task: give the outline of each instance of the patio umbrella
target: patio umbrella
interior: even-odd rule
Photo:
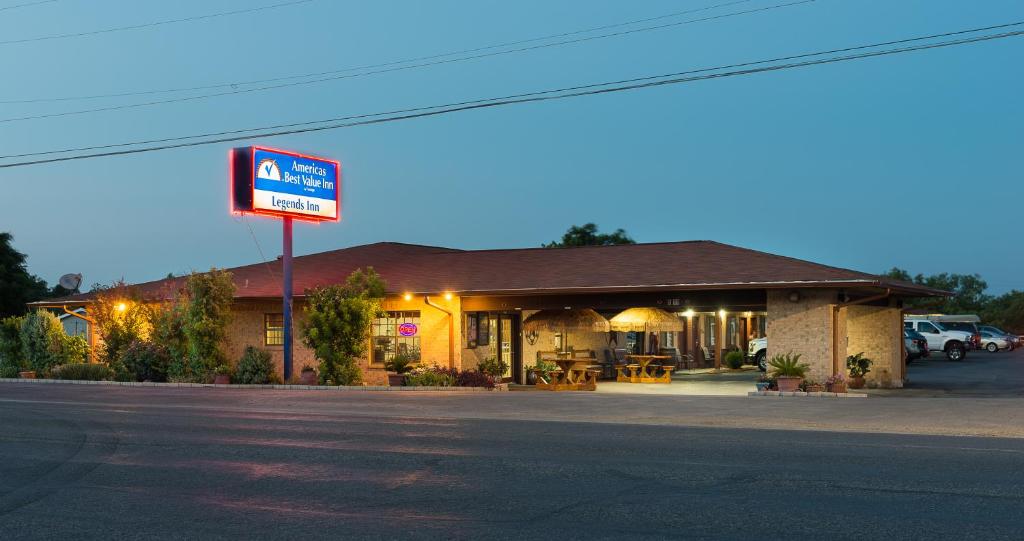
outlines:
[[[651,307],[638,307],[625,310],[609,320],[611,330],[619,332],[642,332],[647,333],[670,332],[680,332],[684,329],[682,321],[674,315],[662,309]]]
[[[567,351],[567,332],[609,332],[609,321],[592,309],[571,309],[565,310],[549,309],[539,311],[526,318],[523,322],[523,330],[527,332],[534,331],[538,332],[542,331],[558,333],[562,333],[562,345],[563,351]]]

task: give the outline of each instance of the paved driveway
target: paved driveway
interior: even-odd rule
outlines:
[[[874,390],[869,392],[876,394],[901,394],[907,396],[955,396],[978,397],[1024,397],[1024,348],[1010,352],[990,353],[986,351],[971,351],[963,362],[948,361],[941,353],[934,353],[929,358],[912,361],[908,368],[908,384],[903,390]]]

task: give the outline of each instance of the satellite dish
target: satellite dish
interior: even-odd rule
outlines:
[[[72,274],[66,274],[60,277],[59,281],[59,285],[63,288],[77,293],[82,280],[82,275],[80,274],[70,273]]]

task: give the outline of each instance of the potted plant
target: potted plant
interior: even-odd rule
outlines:
[[[806,363],[800,363],[799,360],[802,354],[794,354],[788,353],[776,355],[768,362],[772,376],[777,379],[778,390],[782,392],[789,392],[798,390],[801,383],[809,367]]]
[[[402,386],[405,381],[406,374],[412,370],[414,366],[418,361],[414,356],[406,353],[397,354],[391,359],[385,362],[385,369],[389,371],[388,376],[388,380],[389,386]]]
[[[755,384],[758,392],[763,392],[768,391],[771,386],[771,379],[765,374],[761,374]]]
[[[501,383],[505,373],[509,367],[507,363],[496,357],[489,357],[479,362],[477,367],[478,371],[485,373],[494,377],[496,383]]]
[[[806,380],[802,383],[802,387],[804,391],[809,393],[820,392],[825,392],[825,387],[824,385],[813,380]]]
[[[36,372],[33,370],[27,370],[25,371],[19,371],[19,378],[24,379],[36,379]]]
[[[557,364],[551,361],[539,358],[534,367],[530,369],[527,380],[528,384],[534,385],[538,383],[550,383],[551,379],[550,374],[558,368]]]
[[[214,384],[223,385],[230,384],[231,372],[231,367],[225,364],[222,364],[217,366],[214,370]]]
[[[845,378],[840,372],[826,379],[825,385],[828,392],[839,393],[847,393],[847,384]]]
[[[864,376],[868,373],[873,362],[872,360],[863,356],[863,352],[847,357],[847,366],[849,377],[849,387],[855,389],[862,389],[865,385],[865,380]]]
[[[300,384],[305,385],[317,385],[317,375],[316,371],[311,365],[305,364],[302,368],[300,374]]]

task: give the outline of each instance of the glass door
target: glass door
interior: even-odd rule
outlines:
[[[521,359],[520,325],[520,316],[516,314],[500,314],[497,319],[498,323],[498,345],[497,352],[501,359],[508,367],[504,375],[507,378],[511,378],[517,383],[523,383],[522,363]]]

